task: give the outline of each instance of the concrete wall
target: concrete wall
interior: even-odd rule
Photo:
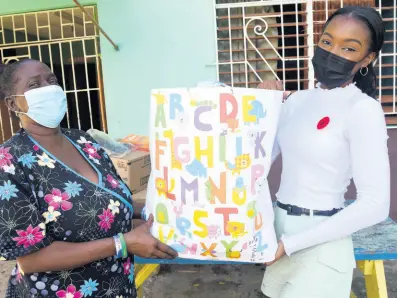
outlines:
[[[121,137],[131,133],[148,134],[149,96],[151,88],[159,88],[189,86],[195,86],[198,81],[216,79],[216,68],[214,64],[216,60],[214,29],[213,0],[190,0],[189,2],[182,0],[165,1],[161,0],[81,0],[82,5],[97,4],[99,21],[102,27],[120,47],[120,51],[115,51],[109,42],[102,36],[100,38],[108,128],[111,137]],[[74,3],[70,0],[2,0],[0,6],[0,15],[60,8],[73,7]]]
[[[190,0],[188,5],[187,0],[162,1],[132,0],[99,0],[98,5],[99,19],[100,23],[107,32],[120,46],[120,51],[116,52],[104,38],[101,39],[107,115],[109,131],[112,136],[120,137],[129,133],[148,134],[149,96],[151,88],[195,86],[198,81],[216,79],[216,66],[207,66],[215,62],[215,48],[213,10],[213,0]]]

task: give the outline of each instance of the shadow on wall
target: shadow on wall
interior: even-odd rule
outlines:
[[[389,137],[388,144],[389,157],[390,161],[391,175],[391,193],[390,198],[391,202],[390,211],[390,216],[393,220],[397,221],[397,162],[397,129],[389,129],[388,132]],[[270,171],[269,178],[270,189],[273,199],[276,200],[275,194],[279,188],[280,180],[282,165],[282,159],[278,158],[274,163]],[[356,198],[356,191],[355,187],[353,183],[351,183],[345,196],[347,200],[348,199],[352,200]]]

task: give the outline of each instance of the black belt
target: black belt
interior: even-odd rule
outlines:
[[[312,214],[311,213],[310,209],[302,208],[294,205],[284,204],[278,201],[276,203],[279,208],[286,210],[288,215],[298,216],[305,215],[309,216]],[[333,209],[331,210],[322,211],[318,210],[313,210],[312,212],[314,216],[331,216],[337,213],[343,209]]]

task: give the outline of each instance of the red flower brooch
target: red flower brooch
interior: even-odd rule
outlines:
[[[318,122],[317,127],[318,130],[324,129],[330,122],[330,118],[329,117],[325,117],[323,118]]]

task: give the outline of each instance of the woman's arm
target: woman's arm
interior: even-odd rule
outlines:
[[[94,240],[89,242],[79,243],[61,242],[57,241],[52,243],[48,246],[27,255],[17,258],[18,263],[21,269],[24,273],[28,273],[52,271],[58,271],[74,269],[92,262],[112,256],[116,255],[116,250],[113,238],[105,238],[107,239]],[[177,257],[177,253],[172,249],[155,238],[151,235],[150,230],[153,223],[153,216],[151,215],[146,223],[129,232],[124,235],[128,252],[135,255],[146,258],[154,258],[171,259]]]
[[[390,201],[390,175],[386,128],[384,114],[380,105],[377,101],[370,99],[358,102],[353,108],[348,120],[347,136],[350,146],[350,154],[352,171],[354,180],[357,190],[357,200],[353,203],[338,213],[317,225],[300,233],[292,235],[284,235],[281,239],[288,255],[296,251],[304,249],[312,246],[346,237],[362,229],[376,224],[384,220],[388,216]]]
[[[137,201],[133,199],[133,219],[142,219],[141,214],[142,216],[142,212],[145,206],[145,201]]]
[[[76,243],[56,241],[46,247],[27,255],[17,258],[18,265],[24,273],[70,270],[107,257],[114,256],[116,252],[115,246],[113,238],[108,238],[82,243]]]

